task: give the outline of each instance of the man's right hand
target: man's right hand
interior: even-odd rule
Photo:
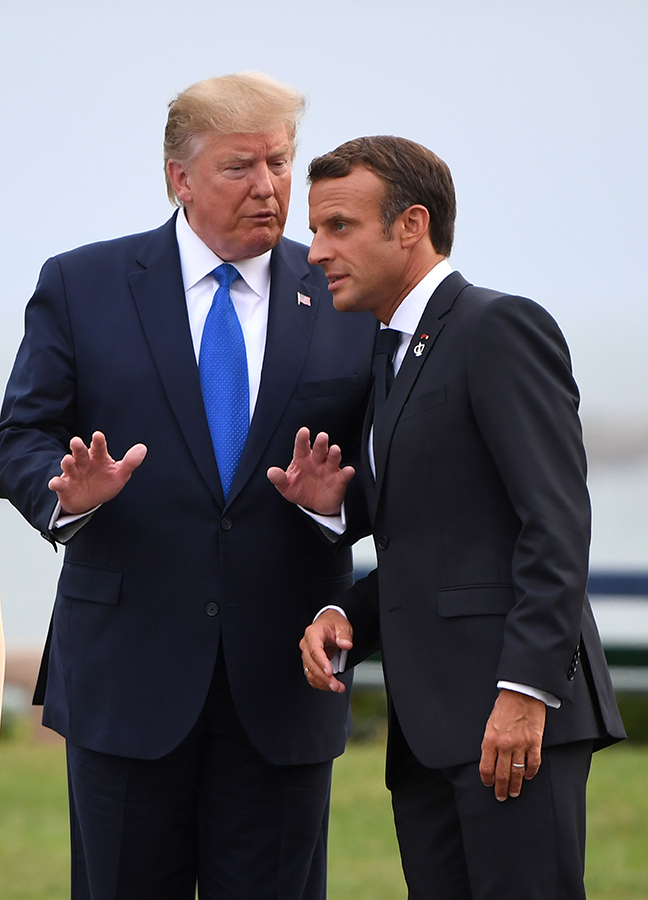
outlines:
[[[269,479],[286,499],[300,506],[322,515],[339,515],[348,484],[355,472],[352,466],[341,467],[341,448],[334,444],[329,446],[328,435],[323,432],[317,435],[311,448],[309,428],[303,427],[296,434],[293,458],[286,471],[278,467],[271,467],[267,473]]]
[[[75,436],[70,443],[71,453],[63,457],[61,464],[62,474],[51,479],[48,485],[50,489],[56,493],[61,504],[63,514],[76,515],[86,513],[116,496],[130,478],[132,473],[143,461],[147,452],[147,447],[143,444],[136,444],[127,451],[122,460],[116,461],[109,455],[105,436],[98,431],[93,433],[90,447],[86,446],[81,438]]]
[[[329,609],[322,613],[306,630],[300,645],[305,676],[313,688],[326,691],[342,692],[346,690],[344,683],[335,678],[330,660],[339,650],[350,650],[353,645],[353,630],[348,620],[336,610]]]

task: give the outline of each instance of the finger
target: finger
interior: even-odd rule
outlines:
[[[489,747],[482,745],[482,751],[479,768],[482,783],[490,788],[495,782],[495,773],[496,755],[493,750]]]
[[[509,797],[515,798],[520,794],[525,773],[526,765],[523,757],[517,759],[513,756],[511,763],[511,768],[508,793]]]
[[[344,483],[349,483],[355,474],[355,470],[353,466],[347,466],[340,470],[340,476]]]
[[[304,674],[312,688],[327,691],[344,692],[345,688],[343,684],[333,677],[331,667],[328,662],[328,657],[324,654],[327,661],[326,666],[328,672],[324,671],[319,655],[313,656],[304,638],[299,646],[302,647],[302,661],[304,669]]]
[[[294,451],[294,456],[296,459],[306,457],[310,455],[311,451],[310,436],[310,432],[308,428],[304,426],[298,430],[295,438]]]
[[[321,672],[323,679],[328,679],[333,675],[333,671],[328,654],[327,654],[324,646],[324,642],[318,639],[314,639],[310,636],[305,636],[305,648],[303,651],[303,656],[314,671]]]
[[[95,458],[100,457],[109,457],[107,443],[104,433],[98,431],[93,432],[88,454]]]
[[[79,465],[81,466],[87,463],[90,453],[88,448],[80,437],[73,437],[70,442],[71,458]]]
[[[65,487],[66,483],[61,476],[53,476],[48,483],[48,488],[52,491],[57,493],[63,491]]]
[[[511,776],[511,754],[498,754],[497,763],[495,769],[495,795],[497,800],[502,802],[506,800],[509,795]]]
[[[70,454],[66,454],[62,459],[60,463],[62,474],[65,478],[68,478],[78,470],[79,462],[76,457]]]
[[[147,454],[147,446],[141,443],[138,443],[129,449],[124,456],[121,462],[120,467],[130,475],[143,461]]]
[[[342,456],[342,452],[338,444],[332,444],[328,449],[328,461],[337,468],[340,466]]]
[[[540,747],[533,747],[527,752],[526,765],[524,776],[526,780],[531,780],[538,773],[541,763],[541,751]]]
[[[316,437],[313,443],[312,453],[314,461],[318,464],[320,464],[326,461],[329,454],[329,441],[328,434],[321,432]]]

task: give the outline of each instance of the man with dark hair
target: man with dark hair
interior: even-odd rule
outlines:
[[[325,900],[326,837],[332,759],[344,751],[348,717],[347,698],[314,694],[303,679],[298,647],[305,621],[352,579],[350,548],[327,540],[307,515],[285,503],[265,478],[269,464],[289,461],[296,428],[304,422],[316,431],[329,429],[349,457],[359,451],[359,425],[367,398],[376,325],[372,317],[357,317],[350,326],[333,308],[322,272],[308,264],[306,248],[282,237],[289,203],[295,128],[304,100],[296,91],[256,72],[199,81],[171,102],[164,140],[168,194],[180,210],[158,230],[76,249],[47,261],[27,311],[25,336],[9,383],[0,426],[0,490],[52,544],[67,544],[39,689],[44,698],[44,723],[66,737],[72,832],[72,895],[75,900],[194,900],[197,886],[201,900]]]
[[[425,147],[396,137],[372,137],[350,142],[310,164],[310,223],[314,235],[309,258],[324,268],[337,310],[371,310],[383,325],[377,342],[375,388],[365,423],[364,474],[378,559],[378,568],[347,591],[308,628],[302,642],[305,675],[313,687],[340,694],[346,688],[334,674],[346,663],[352,665],[381,647],[389,702],[387,771],[403,865],[412,900],[577,900],[584,897],[585,791],[592,751],[624,737],[598,633],[586,595],[590,517],[576,388],[564,338],[550,315],[531,300],[471,286],[448,262],[454,223],[454,193],[448,168]],[[269,473],[286,498],[330,514],[339,512],[348,474],[329,453],[325,434],[311,448],[306,431],[299,431],[294,461],[285,473]]]

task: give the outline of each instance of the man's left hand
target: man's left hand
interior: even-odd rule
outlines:
[[[487,786],[495,786],[496,798],[500,801],[520,795],[523,779],[530,780],[537,774],[541,763],[541,747],[546,717],[546,706],[542,701],[516,691],[501,689],[485,728],[480,765],[481,781]]]
[[[287,500],[321,515],[339,515],[348,484],[355,473],[354,467],[349,466],[341,467],[341,448],[335,444],[329,445],[328,435],[323,432],[317,435],[311,448],[309,428],[303,427],[296,434],[293,459],[285,471],[278,467],[271,467],[267,473],[269,479]]]

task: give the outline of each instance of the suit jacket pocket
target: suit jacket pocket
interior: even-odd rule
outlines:
[[[123,574],[119,571],[73,561],[65,561],[58,584],[58,593],[66,598],[89,601],[113,605],[118,604]]]
[[[434,390],[427,392],[406,403],[402,410],[399,419],[400,421],[440,405],[447,401],[447,386],[444,385]]]
[[[485,585],[463,586],[441,589],[439,596],[439,615],[443,617],[474,616],[479,615],[506,615],[516,602],[512,585],[502,585]]]
[[[297,399],[307,399],[328,396],[350,392],[358,389],[360,382],[359,374],[355,374],[350,376],[313,382],[308,382],[297,385],[296,392]]]

